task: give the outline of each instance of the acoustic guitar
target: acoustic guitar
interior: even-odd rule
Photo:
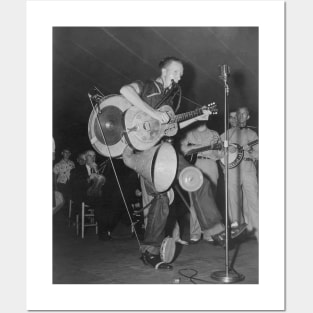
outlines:
[[[124,114],[124,125],[125,137],[131,147],[140,151],[148,149],[156,145],[163,136],[172,137],[178,132],[178,123],[185,121],[203,114],[205,110],[208,110],[210,115],[213,114],[217,114],[217,108],[214,102],[196,110],[176,115],[171,107],[167,105],[162,105],[158,111],[165,112],[169,115],[170,119],[167,124],[161,124],[161,122],[153,118],[148,114],[142,111],[135,106],[131,106]]]
[[[167,113],[170,117],[170,121],[166,124],[161,124],[160,122],[131,104],[126,98],[121,95],[109,95],[96,102],[95,107],[91,113],[88,124],[88,131],[89,139],[94,149],[103,156],[110,157],[121,157],[126,146],[130,145],[133,149],[143,151],[155,146],[160,140],[164,136],[172,137],[178,132],[178,123],[203,114],[204,110],[208,110],[210,114],[217,114],[217,109],[214,102],[196,110],[189,112],[176,115],[171,107],[167,105],[161,106],[159,110]]]
[[[216,144],[204,146],[202,147],[189,150],[184,156],[187,161],[192,164],[195,164],[199,152],[202,152],[212,150],[221,150],[223,149],[223,145],[220,143],[216,143]]]

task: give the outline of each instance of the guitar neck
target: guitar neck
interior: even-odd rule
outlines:
[[[191,150],[186,153],[186,155],[192,155],[192,154],[206,151],[211,150],[221,150],[222,148],[222,144],[218,144],[220,143],[211,145],[198,148],[194,149]]]
[[[195,117],[199,116],[203,114],[203,112],[202,108],[200,108],[193,111],[188,112],[179,114],[173,117],[170,121],[170,122],[177,123],[185,121]]]
[[[246,145],[250,146],[253,146],[257,144],[258,144],[258,140],[259,139],[255,140],[251,142],[250,142]]]

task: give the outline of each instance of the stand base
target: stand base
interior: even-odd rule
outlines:
[[[245,276],[241,274],[240,274],[233,270],[229,270],[228,273],[228,275],[226,275],[226,270],[222,271],[218,271],[214,272],[211,276],[211,278],[217,281],[225,283],[233,283],[244,280],[245,278]]]

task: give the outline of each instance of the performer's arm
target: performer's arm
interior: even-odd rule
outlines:
[[[200,144],[192,144],[189,140],[188,132],[187,134],[180,142],[180,148],[181,152],[185,155],[188,151],[202,147],[202,145]]]
[[[140,93],[140,89],[138,84],[137,83],[133,83],[128,85],[123,86],[120,90],[120,92],[131,104],[135,106],[139,109],[148,114],[152,117],[158,120],[162,123],[167,123],[170,119],[167,113],[155,110],[142,100],[139,95]]]
[[[259,158],[259,145],[258,144],[251,146],[247,145],[243,147],[243,148],[248,155],[246,156],[252,158],[256,160],[260,159]],[[258,136],[255,132],[251,132],[249,138],[249,142],[251,142],[257,140],[258,140]]]

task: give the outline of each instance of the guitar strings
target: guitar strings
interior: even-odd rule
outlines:
[[[95,115],[96,115],[96,119],[98,123],[99,128],[105,144],[107,146],[109,154],[109,158],[118,186],[124,205],[131,223],[132,231],[134,231],[137,242],[138,242],[139,248],[140,250],[141,246],[140,241],[135,227],[133,226],[137,223],[135,222],[133,222],[127,203],[117,174],[112,158],[112,157],[109,146],[108,147],[107,143],[101,124],[99,119],[98,114],[90,96],[89,94],[89,98]]]

